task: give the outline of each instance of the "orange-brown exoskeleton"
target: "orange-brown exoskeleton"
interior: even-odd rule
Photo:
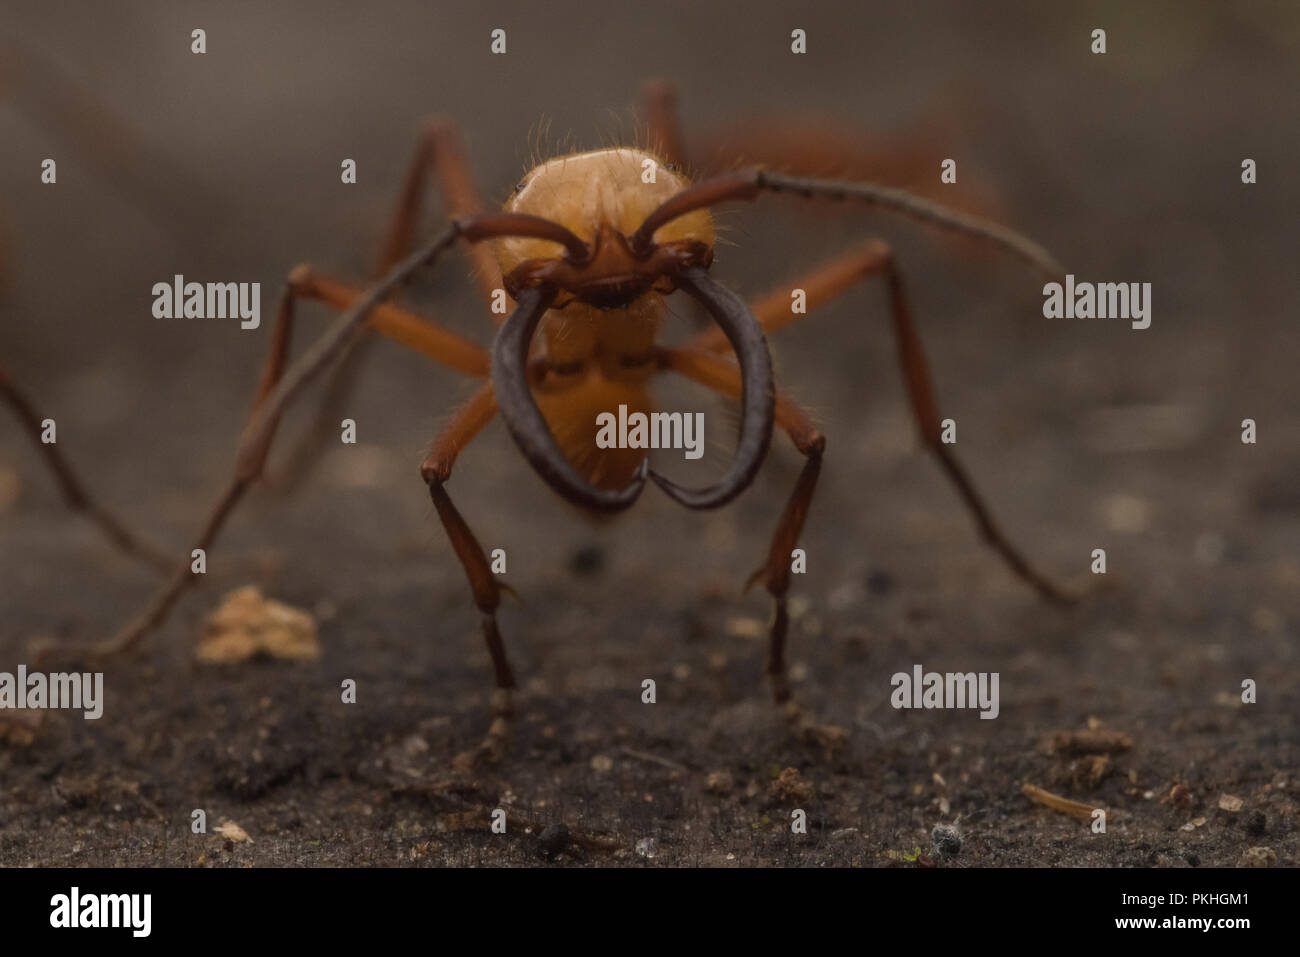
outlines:
[[[786,433],[807,460],[777,525],[767,556],[749,581],[763,583],[774,602],[766,666],[776,699],[806,731],[835,736],[798,716],[784,675],[790,557],[805,521],[821,468],[825,439],[802,410],[775,387],[765,338],[792,319],[788,288],[751,306],[710,276],[714,244],[713,205],[775,193],[865,202],[993,242],[1054,276],[1062,271],[1040,246],[999,226],[878,185],[802,178],[752,167],[692,184],[676,169],[681,143],[668,109],[652,110],[651,149],[611,148],[550,159],[528,172],[500,213],[483,213],[456,134],[445,120],[430,125],[408,176],[380,266],[385,278],[367,292],[301,265],[289,275],[255,409],[241,440],[233,478],[194,545],[207,548],[242,495],[261,472],[281,411],[325,365],[353,346],[366,326],[484,384],[437,437],[420,473],[469,581],[495,671],[497,720],[478,754],[500,752],[515,682],[495,620],[500,590],[481,546],[447,493],[456,457],[498,412],[526,460],[564,499],[593,512],[616,513],[634,504],[649,479],[685,507],[708,510],[728,503],[751,483],[765,456],[775,427]],[[740,401],[740,436],[727,471],[708,487],[686,488],[653,471],[641,449],[602,448],[596,441],[598,416],[624,405],[631,411],[652,411],[651,379],[673,372]],[[996,527],[964,471],[940,437],[940,421],[920,340],[911,319],[900,273],[888,245],[876,239],[796,280],[812,309],[875,275],[887,282],[900,361],[920,435],[956,485],[986,538],[1018,575],[1049,599],[1066,601],[1068,596],[1031,568]],[[490,351],[453,331],[384,300],[411,275],[458,241],[466,242],[485,296],[504,290],[516,303]],[[162,619],[191,577],[187,559],[147,608],[115,638],[89,649],[96,656],[125,650]],[[286,365],[295,302],[311,298],[344,311],[334,324],[295,364]],[[658,344],[668,296],[696,299],[717,325],[679,348]],[[436,240],[409,256],[425,180],[433,169],[452,222]]]

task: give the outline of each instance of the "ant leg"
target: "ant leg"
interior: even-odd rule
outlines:
[[[955,209],[986,217],[1001,218],[1007,213],[1005,200],[996,189],[978,182],[979,176],[965,178],[960,189],[944,184],[931,172],[952,136],[952,117],[932,112],[903,128],[891,129],[882,135],[851,130],[817,116],[772,115],[703,130],[693,139],[696,172],[711,176],[745,165],[757,165],[793,176],[826,176],[883,183],[951,205]],[[976,250],[953,246],[954,254],[970,257]]]
[[[905,376],[910,402],[923,443],[937,459],[974,517],[982,537],[1003,559],[1013,572],[1047,600],[1059,605],[1074,604],[1079,596],[1068,591],[1037,571],[1000,529],[964,467],[941,438],[942,427],[928,365],[920,338],[912,319],[901,275],[890,251],[882,264],[888,287],[900,363]]]
[[[6,36],[0,70],[0,99],[53,138],[57,144],[91,167],[98,178],[118,195],[145,214],[179,244],[190,243],[193,236],[212,236],[212,221],[203,211],[222,206],[223,194],[207,177],[180,161],[161,142],[146,133],[100,96],[99,90],[72,77],[57,63],[13,36]]]
[[[482,386],[439,435],[421,467],[421,475],[428,486],[433,503],[454,550],[467,575],[474,601],[480,612],[484,637],[493,666],[495,687],[492,697],[494,718],[486,737],[476,750],[458,755],[454,763],[462,769],[471,768],[481,760],[495,761],[501,757],[509,735],[516,682],[507,658],[496,618],[501,591],[509,587],[497,583],[481,545],[451,500],[444,486],[450,477],[453,465],[461,450],[470,443],[496,414],[496,403],[492,383]]]
[[[490,355],[481,345],[423,316],[387,302],[373,308],[365,327],[454,370],[475,377],[488,377],[490,370]],[[264,480],[275,493],[282,495],[292,491],[319,461],[321,452],[327,447],[326,434],[335,435],[343,391],[333,388],[341,381],[336,378],[327,387],[329,394],[320,407],[315,420],[271,474]],[[289,272],[287,283],[295,298],[319,302],[340,311],[352,306],[365,294],[364,289],[317,271],[307,264],[301,264]],[[333,371],[336,376],[341,375],[348,364],[340,362]]]
[[[790,286],[807,289],[809,310],[838,297],[863,280],[883,275],[887,282],[900,365],[904,374],[911,406],[923,444],[936,457],[974,517],[983,538],[1000,554],[1012,571],[1045,598],[1057,604],[1071,604],[1079,598],[1037,571],[1000,529],[962,464],[941,440],[941,420],[923,346],[911,316],[901,278],[891,249],[884,241],[875,240],[797,280]],[[773,333],[797,317],[790,310],[789,289],[777,290],[755,303],[752,311],[765,332]],[[711,329],[689,341],[686,348],[718,351],[729,347],[725,338],[718,342]]]
[[[653,80],[642,86],[641,113],[647,124],[649,149],[693,175],[717,175],[744,165],[754,165],[796,176],[827,176],[887,183],[933,199],[951,202],[954,208],[994,218],[1003,214],[1006,207],[996,191],[967,184],[954,197],[952,187],[942,185],[928,171],[951,131],[951,120],[934,112],[907,128],[878,137],[839,129],[819,117],[770,116],[698,133],[690,139],[696,148],[688,154],[678,118],[676,88],[665,80]]]
[[[766,335],[770,336],[796,320],[805,319],[817,309],[836,300],[858,284],[881,273],[890,254],[889,247],[882,241],[875,239],[791,281],[780,285],[767,294],[749,303],[751,311]],[[729,353],[731,346],[719,327],[710,327],[686,341],[682,347],[687,350]],[[806,294],[807,315],[795,314],[791,308],[791,289],[803,289]]]
[[[288,287],[281,298],[271,344],[254,405],[239,442],[233,476],[210,513],[194,546],[207,551],[250,485],[260,476],[283,409],[329,364],[340,359],[359,343],[363,325],[372,312],[419,268],[430,265],[460,236],[475,242],[504,227],[490,219],[453,223],[443,234],[403,262],[347,309],[293,365],[287,364],[294,314],[295,293]],[[54,655],[100,661],[129,652],[151,631],[160,625],[193,578],[189,557],[132,621],[111,638],[93,645],[68,647],[38,646],[38,661]]]
[[[790,586],[792,552],[796,546],[810,507],[821,468],[826,438],[798,411],[799,421],[796,426],[787,425],[787,432],[806,460],[774,533],[765,563],[756,570],[745,583],[746,590],[760,580],[773,598],[773,618],[770,626],[766,671],[771,683],[774,702],[784,709],[785,717],[805,741],[823,746],[830,753],[844,745],[848,735],[846,730],[837,726],[820,724],[813,720],[793,697],[789,687],[785,652],[788,632],[787,594]]]
[[[67,504],[72,509],[83,512],[96,523],[113,544],[126,553],[141,560],[162,571],[172,568],[173,557],[164,550],[131,532],[123,522],[91,495],[55,443],[40,442],[42,419],[31,399],[14,384],[0,366],[0,396],[13,410],[25,427],[24,431],[31,436],[57,481]]]
[[[481,345],[425,317],[386,302],[374,308],[365,326],[459,372],[476,377],[487,377],[490,372],[490,355]],[[314,421],[268,481],[278,494],[288,492],[314,467],[326,445],[325,437],[334,428],[346,389],[342,387],[351,377],[347,363],[339,363],[335,368],[324,400],[319,407]],[[339,311],[350,307],[364,295],[364,289],[317,271],[303,263],[289,273],[288,284],[295,297],[321,302]]]
[[[648,128],[648,147],[665,161],[679,169],[685,169],[688,160],[678,114],[678,98],[674,85],[664,80],[652,80],[644,84],[641,95],[642,103],[642,112]]]
[[[418,315],[388,304],[381,304],[374,309],[368,321],[369,326],[389,338],[467,375],[486,378],[490,371],[490,356],[483,347]],[[463,408],[436,442],[430,457],[428,481],[436,474],[444,481],[450,474],[451,466],[459,452],[495,415],[495,400],[489,383]],[[289,288],[295,296],[318,301],[339,310],[351,307],[364,293],[360,289],[300,265],[289,274]],[[492,741],[494,733],[504,742],[508,729],[503,722],[511,707],[509,691],[513,682],[493,616],[485,610],[484,628],[497,677],[498,691],[493,700],[498,717],[487,740]],[[440,490],[441,496],[434,492],[435,505],[459,556],[463,547],[477,548],[477,543],[445,493]],[[481,590],[470,573],[477,601]]]
[[[370,311],[366,326],[410,349],[425,355],[454,370],[475,377],[487,377],[490,373],[490,354],[483,346],[421,315],[388,303],[381,303]],[[317,271],[306,263],[292,269],[286,281],[294,297],[316,301],[340,311],[353,307],[365,294],[366,290]]]
[[[194,580],[188,555],[165,584],[135,618],[110,639],[84,646],[40,645],[36,651],[37,661],[44,662],[51,658],[84,660],[88,663],[98,663],[130,652],[146,634],[160,626],[181,594]],[[278,415],[256,448],[248,449],[241,443],[235,474],[207,518],[194,546],[207,553],[231,512],[260,473],[278,422]],[[286,364],[291,338],[294,314],[292,293],[286,289],[279,304],[270,348],[263,369],[250,418],[254,416],[266,397],[280,380]]]
[[[89,87],[80,83],[34,49],[16,41],[6,45],[4,69],[0,69],[0,97],[92,166],[103,181],[181,243],[197,231],[207,235],[210,231],[206,221],[201,230],[194,211],[221,205],[208,184],[159,151],[159,147]],[[163,572],[171,570],[175,555],[133,532],[91,493],[56,444],[39,442],[41,418],[35,413],[36,405],[0,368],[0,397],[11,407],[38,445],[39,451],[53,473],[68,506],[84,513],[97,524],[117,548]]]
[[[427,176],[433,173],[444,204],[443,215],[450,220],[476,215],[482,211],[483,204],[469,165],[464,144],[454,120],[440,116],[432,118],[426,123],[404,181],[378,264],[377,275],[383,275],[411,249],[421,211]],[[495,257],[488,246],[470,245],[467,252],[473,266],[475,279],[486,301],[490,303],[495,290],[503,286],[502,276]],[[499,324],[505,316],[493,316]]]
[[[462,138],[454,121],[446,117],[433,117],[426,122],[406,174],[394,211],[388,224],[375,275],[382,276],[410,250],[418,227],[427,180],[432,175],[443,202],[443,214],[450,219],[472,216],[482,211],[483,204],[471,172]],[[364,354],[364,346],[333,369],[312,423],[296,447],[286,473],[273,477],[272,484],[281,491],[291,490],[319,458],[334,410],[344,402],[356,376],[356,366]],[[499,267],[490,248],[472,244],[467,249],[473,274],[494,321],[498,324],[505,318],[490,311],[494,290],[504,287]]]
[[[775,703],[782,707],[786,718],[803,740],[823,746],[829,753],[837,750],[847,740],[847,731],[841,727],[819,724],[809,717],[792,695],[788,683],[785,652],[788,632],[787,596],[791,579],[791,555],[804,526],[819,477],[826,438],[812,423],[806,412],[783,395],[777,394],[774,423],[785,432],[806,460],[774,533],[765,563],[748,578],[745,589],[762,580],[773,600],[773,618],[770,627],[766,665]],[[739,368],[712,354],[669,348],[659,350],[659,367],[673,371],[737,400],[741,393]]]

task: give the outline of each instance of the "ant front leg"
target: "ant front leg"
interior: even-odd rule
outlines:
[[[480,388],[437,439],[421,470],[437,511],[457,555],[469,577],[475,602],[481,612],[485,637],[494,668],[496,687],[493,697],[495,720],[479,749],[457,757],[457,765],[470,767],[483,757],[495,760],[502,752],[509,735],[509,718],[513,711],[512,691],[515,683],[494,616],[502,586],[496,582],[479,543],[444,489],[458,454],[496,415],[496,402],[490,381]],[[403,346],[463,374],[486,379],[490,370],[490,359],[484,348],[431,320],[389,303],[376,305],[367,319],[368,327]],[[293,269],[288,280],[290,296],[315,301],[340,310],[352,308],[366,295],[362,289],[319,272],[304,264]]]
[[[494,670],[495,688],[492,698],[494,718],[486,737],[476,750],[458,755],[454,762],[460,769],[470,769],[482,759],[494,761],[500,758],[509,736],[516,682],[507,658],[496,618],[502,588],[509,589],[497,582],[481,545],[451,500],[444,486],[460,451],[471,442],[495,415],[497,407],[492,385],[488,381],[456,415],[439,436],[421,468],[421,474],[428,486],[433,503],[454,550],[467,575],[475,603],[480,613],[484,637]]]
[[[806,456],[806,461],[774,533],[765,563],[750,576],[746,583],[746,589],[761,581],[773,599],[773,618],[770,626],[766,671],[771,684],[774,701],[784,708],[786,718],[805,741],[821,745],[830,753],[843,746],[847,738],[847,731],[837,726],[820,724],[811,719],[792,695],[789,687],[785,654],[789,624],[787,598],[792,572],[792,557],[809,510],[820,473],[825,442],[825,437],[808,423],[802,412],[798,412],[800,420],[796,428],[786,427],[798,450]]]
[[[826,441],[824,436],[812,423],[806,412],[778,392],[774,417],[776,426],[786,432],[806,460],[776,529],[764,564],[750,576],[745,585],[746,590],[761,581],[773,599],[773,615],[770,627],[766,667],[775,703],[782,708],[786,718],[804,741],[822,746],[831,754],[844,745],[848,734],[844,728],[818,723],[807,714],[791,693],[787,674],[786,651],[789,623],[787,596],[790,587],[792,553],[797,544],[810,508],[820,473]],[[733,398],[739,397],[741,387],[738,367],[711,354],[683,349],[665,349],[660,352],[660,365]]]

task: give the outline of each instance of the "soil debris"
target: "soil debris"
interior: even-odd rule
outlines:
[[[227,594],[221,604],[208,618],[203,635],[196,650],[196,658],[204,664],[225,664],[242,662],[259,655],[286,660],[315,660],[321,655],[315,620],[310,613],[264,596],[256,586],[245,586]]]

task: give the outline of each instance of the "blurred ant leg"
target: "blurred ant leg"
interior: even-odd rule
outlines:
[[[361,339],[365,322],[374,310],[418,269],[429,266],[460,237],[474,242],[509,229],[510,217],[485,217],[453,223],[440,236],[402,262],[347,309],[291,366],[287,364],[294,314],[295,293],[288,286],[282,296],[270,348],[252,410],[238,446],[233,477],[212,510],[194,546],[207,551],[250,485],[260,476],[283,409],[330,363],[342,359]],[[161,624],[193,577],[189,557],[133,620],[110,639],[88,646],[71,648],[40,648],[40,660],[51,654],[78,656],[91,661],[103,660],[131,651],[144,636]],[[426,354],[435,355],[435,346],[431,337]],[[404,325],[413,342],[415,326]],[[396,322],[400,319],[386,312]]]
[[[110,639],[84,646],[39,646],[37,661],[44,663],[51,657],[75,659],[95,663],[113,658],[131,651],[143,637],[160,625],[182,593],[195,580],[191,568],[191,558],[187,556],[168,581],[133,620]],[[207,552],[230,514],[261,470],[278,422],[278,415],[247,467],[237,466],[235,477],[227,487],[209,515],[193,547]],[[261,375],[253,406],[253,416],[282,377],[291,340],[294,315],[293,297],[287,289],[280,300],[270,348]],[[240,460],[244,457],[242,442]]]
[[[813,116],[800,119],[788,117],[761,118],[754,122],[721,127],[721,132],[702,132],[699,138],[700,158],[709,173],[725,172],[738,164],[759,165],[793,175],[832,176],[903,184],[916,179],[919,168],[928,172],[937,165],[941,140],[931,141],[922,136],[875,138],[836,129],[823,118]]]
[[[775,425],[785,431],[806,460],[774,533],[765,563],[748,578],[745,590],[761,580],[773,599],[773,619],[770,627],[766,671],[771,682],[774,701],[784,708],[785,716],[803,739],[832,751],[841,746],[848,737],[844,728],[816,723],[792,697],[788,683],[785,651],[788,632],[787,596],[790,584],[792,552],[798,543],[815,491],[825,447],[825,437],[812,423],[806,412],[778,392],[774,417]],[[736,400],[742,394],[739,368],[712,354],[669,348],[659,350],[659,365]]]
[[[694,168],[700,175],[716,175],[744,165],[757,165],[789,175],[864,180],[888,184],[942,202],[960,211],[997,219],[1006,215],[1007,205],[1000,189],[978,176],[966,176],[959,188],[941,181],[937,168],[954,134],[950,102],[943,101],[941,110],[928,110],[905,127],[867,134],[853,131],[824,116],[773,115],[755,117],[744,123],[717,126],[692,137]],[[969,259],[984,255],[979,250],[948,243],[950,253]]]
[[[483,205],[469,166],[464,145],[454,121],[446,117],[433,117],[425,124],[388,226],[376,272],[381,277],[411,249],[418,227],[427,178],[433,174],[444,205],[443,214],[450,220],[480,213]],[[274,484],[282,490],[292,488],[315,463],[324,445],[320,440],[326,434],[333,412],[344,400],[355,377],[355,367],[365,351],[363,346],[333,369],[318,410],[304,440],[295,448],[289,474],[276,477]],[[490,306],[494,291],[503,286],[499,267],[490,248],[472,244],[467,249],[476,282]],[[499,325],[505,315],[490,314]]]
[[[1068,605],[1077,601],[1079,596],[1069,592],[1035,569],[1018,549],[1001,531],[965,469],[947,444],[942,441],[942,427],[928,364],[919,334],[912,320],[902,278],[891,251],[887,251],[882,266],[888,287],[897,343],[899,362],[905,376],[910,402],[922,440],[938,460],[974,517],[982,537],[1003,559],[1013,572],[1047,600],[1060,605]]]
[[[427,178],[433,174],[444,205],[443,213],[449,220],[480,213],[483,205],[469,166],[464,145],[454,121],[446,117],[433,117],[425,124],[398,198],[398,202],[388,226],[376,274],[381,276],[410,250],[418,227]],[[289,460],[289,473],[274,476],[273,485],[280,491],[291,490],[315,464],[325,444],[322,440],[331,427],[334,412],[345,400],[356,377],[356,365],[364,357],[364,345],[333,369],[313,421]],[[490,306],[494,290],[503,286],[499,267],[490,248],[474,244],[467,248],[475,279]],[[505,316],[490,313],[498,325]]]
[[[433,174],[444,205],[443,216],[452,220],[475,215],[482,211],[483,204],[469,165],[464,144],[454,120],[440,116],[429,119],[421,134],[417,150],[409,166],[378,265],[377,275],[383,275],[411,249],[420,216],[427,176]],[[486,301],[490,304],[495,290],[504,287],[500,270],[491,248],[476,244],[468,246],[467,252],[473,267],[474,277]],[[498,325],[506,316],[493,314]]]
[[[917,131],[875,139],[836,129],[823,118],[771,117],[721,128],[722,133],[703,131],[691,140],[697,148],[688,154],[679,121],[677,91],[672,83],[658,78],[644,83],[641,93],[642,113],[648,128],[650,149],[681,168],[688,165],[700,174],[717,175],[742,165],[759,165],[793,175],[822,176],[830,175],[903,184],[918,180],[917,170],[923,167],[928,171],[943,139]],[[936,123],[936,132],[944,127]]]
[[[678,113],[678,97],[674,85],[664,80],[651,80],[643,85],[641,93],[643,117],[647,125],[649,150],[679,170],[685,169],[688,161]]]
[[[63,150],[73,154],[120,196],[145,214],[179,244],[193,243],[195,237],[211,237],[213,230],[207,211],[222,206],[223,194],[210,179],[171,153],[160,140],[148,134],[100,96],[99,88],[73,78],[56,60],[48,58],[18,38],[15,31],[6,31],[9,35],[0,38],[0,100],[49,134]]]
[[[806,274],[775,289],[765,296],[750,303],[751,310],[764,332],[770,336],[794,321],[805,318],[815,310],[839,298],[861,282],[880,273],[890,255],[889,247],[881,240],[870,240],[859,248],[820,266]],[[683,348],[697,351],[728,352],[731,345],[718,327],[712,327],[686,341]],[[806,292],[806,314],[797,314],[792,311],[792,292],[796,288]]]
[[[97,525],[113,544],[124,552],[162,571],[170,570],[174,560],[166,551],[131,532],[122,521],[93,497],[80,480],[55,443],[41,442],[42,420],[31,400],[9,378],[4,369],[0,366],[0,396],[13,410],[24,426],[24,430],[32,439],[55,477],[68,507],[84,513]]]
[[[464,374],[477,377],[487,377],[490,372],[490,354],[483,346],[425,317],[395,305],[384,303],[371,309],[366,326],[410,349]],[[319,272],[303,263],[291,270],[287,279],[289,290],[295,298],[316,301],[341,311],[351,307],[365,295],[365,289]]]
[[[891,249],[884,242],[876,241],[801,280],[809,291],[810,307],[814,301],[813,288],[821,302],[835,298],[856,283],[876,275],[883,275],[887,281],[900,366],[905,377],[910,403],[923,443],[935,456],[973,515],[982,536],[1002,557],[1013,572],[1049,601],[1066,606],[1079,599],[1037,571],[1001,531],[965,469],[941,438],[942,428],[928,364],[920,338],[911,316],[901,276]],[[794,317],[789,314],[788,297],[778,292],[760,301],[754,311],[767,331],[775,331]],[[708,348],[717,348],[707,334],[694,341]]]
[[[495,416],[497,409],[492,383],[488,381],[455,415],[439,435],[421,467],[421,475],[427,484],[435,509],[468,579],[475,604],[479,610],[484,637],[493,666],[495,687],[492,697],[494,717],[488,733],[476,750],[458,755],[454,764],[463,769],[471,768],[481,760],[495,761],[502,755],[510,732],[510,719],[513,712],[513,692],[516,682],[508,661],[496,618],[501,590],[511,590],[497,581],[481,545],[451,500],[444,486],[459,454]]]
[[[377,332],[460,372],[474,377],[487,377],[490,371],[490,354],[479,344],[420,315],[392,304],[381,304],[372,311],[365,326]],[[338,420],[338,411],[349,392],[354,366],[342,361],[334,369],[314,419],[283,464],[268,481],[277,492],[282,494],[294,488],[317,463]],[[320,302],[338,310],[346,309],[364,295],[365,289],[316,271],[303,263],[291,271],[288,277],[289,288],[296,297]]]

